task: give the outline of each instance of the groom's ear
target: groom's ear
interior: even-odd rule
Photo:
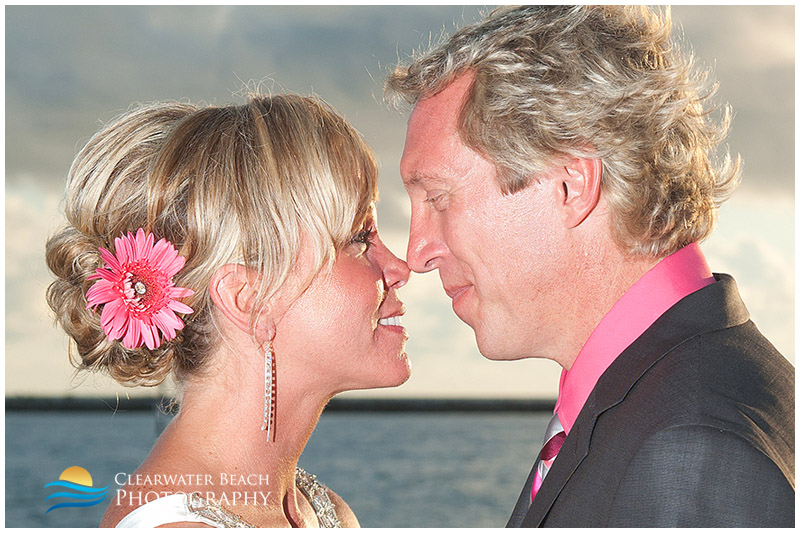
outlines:
[[[558,199],[558,205],[562,214],[562,220],[565,226],[570,229],[577,227],[588,217],[597,205],[600,197],[603,167],[601,159],[592,159],[572,158],[561,166],[555,174]]]

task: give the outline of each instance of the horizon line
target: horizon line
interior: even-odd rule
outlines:
[[[496,398],[433,398],[423,397],[389,398],[333,398],[325,408],[325,411],[338,412],[497,412],[501,411],[512,412],[553,411],[556,399]],[[159,411],[168,415],[177,405],[177,401],[173,398],[161,396],[130,398],[100,397],[47,397],[25,396],[5,396],[5,411]]]

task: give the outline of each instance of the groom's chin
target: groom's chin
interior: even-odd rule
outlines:
[[[475,337],[477,346],[480,353],[485,359],[496,361],[509,361],[518,360],[531,357],[526,351],[520,347],[516,347],[506,339],[498,338],[498,336],[484,336],[475,330]]]

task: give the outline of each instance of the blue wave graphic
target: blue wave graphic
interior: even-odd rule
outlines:
[[[101,488],[94,488],[83,485],[76,484],[68,481],[58,480],[60,481],[51,482],[45,485],[44,488],[52,486],[57,486],[75,490],[86,493],[99,493],[106,490],[110,487],[108,486]]]
[[[95,505],[101,502],[105,499],[105,496],[96,500],[87,502],[66,502],[54,505],[49,508],[45,513],[46,514],[55,509],[66,507],[87,507]]]
[[[60,487],[76,491],[79,493],[61,492],[57,492],[45,498],[45,501],[55,498],[70,498],[80,500],[92,500],[90,501],[82,501],[64,502],[54,505],[47,509],[46,514],[55,509],[69,507],[87,507],[96,505],[106,499],[109,486],[99,488],[95,488],[77,484],[69,481],[58,480],[44,485],[45,488],[53,486]]]
[[[100,496],[106,497],[107,493],[97,494],[78,494],[63,492],[57,492],[45,498],[45,502],[46,501],[53,498],[62,497],[68,497],[77,499],[82,500],[87,500],[99,497]]]

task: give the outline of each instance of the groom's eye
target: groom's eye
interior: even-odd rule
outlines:
[[[435,190],[428,192],[426,197],[425,202],[431,205],[438,210],[442,210],[446,205],[446,195],[445,191],[439,190]]]

